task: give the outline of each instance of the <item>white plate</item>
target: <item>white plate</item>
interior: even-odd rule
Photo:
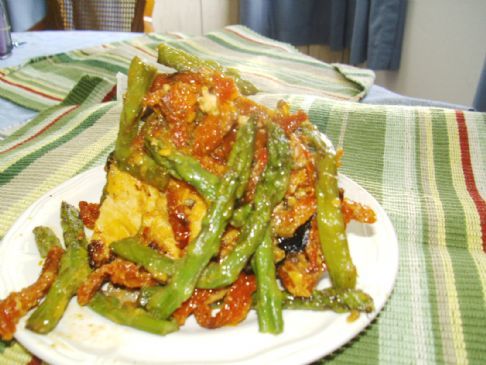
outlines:
[[[191,318],[178,332],[162,337],[114,324],[92,312],[89,308],[80,308],[73,299],[57,328],[48,335],[38,335],[24,328],[25,318],[19,323],[16,339],[35,355],[52,364],[111,364],[115,363],[164,364],[266,364],[274,363],[285,364],[307,363],[330,353],[343,345],[364,329],[383,307],[392,290],[398,267],[398,245],[394,229],[384,210],[372,196],[357,184],[345,176],[340,176],[340,184],[350,198],[371,206],[377,214],[378,222],[372,225],[352,223],[348,226],[348,235],[351,253],[359,274],[357,286],[371,295],[375,301],[376,311],[368,315],[362,315],[352,323],[346,321],[348,315],[330,312],[284,311],[285,328],[284,333],[278,336],[259,333],[256,317],[253,311],[244,322],[237,326],[210,330],[200,328]],[[76,205],[80,200],[98,201],[105,182],[105,174],[102,167],[96,167],[71,179],[46,194],[36,202],[19,218],[6,235],[0,247],[0,299],[15,290],[19,290],[33,282],[38,275],[41,267],[32,231],[36,225],[49,225],[61,236],[59,220],[60,204],[63,200]],[[329,282],[324,280],[323,286],[328,286]]]

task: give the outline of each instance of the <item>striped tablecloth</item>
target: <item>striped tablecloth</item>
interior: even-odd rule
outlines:
[[[324,64],[299,53],[291,46],[266,39],[240,27],[230,27],[203,37],[191,38],[180,34],[143,36],[134,40],[34,60],[19,68],[3,69],[0,81],[0,95],[40,111],[39,116],[0,143],[0,237],[5,233],[21,212],[45,192],[86,169],[103,163],[112,149],[117,130],[120,104],[111,100],[115,72],[125,72],[130,57],[136,54],[154,59],[156,43],[165,41],[199,55],[216,59],[222,63],[237,67],[262,90],[254,99],[272,106],[282,97],[308,113],[310,118],[334,143],[345,150],[342,171],[374,195],[390,216],[398,235],[400,255],[400,268],[395,288],[383,311],[366,331],[341,349],[323,360],[330,363],[395,363],[412,364],[421,363],[484,364],[486,349],[486,114],[435,108],[362,105],[357,102],[374,80],[371,72],[345,66]],[[28,363],[33,358],[16,343],[0,343],[0,364]]]

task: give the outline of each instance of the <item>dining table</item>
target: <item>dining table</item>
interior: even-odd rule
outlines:
[[[113,149],[118,130],[123,94],[122,86],[131,60],[137,56],[156,66],[162,72],[173,72],[170,68],[157,64],[157,46],[163,43],[238,70],[242,77],[254,84],[259,91],[251,99],[274,109],[282,98],[296,110],[303,110],[311,121],[338,149],[343,148],[340,172],[374,199],[393,229],[390,235],[381,237],[377,251],[371,259],[391,267],[386,277],[376,277],[375,285],[384,302],[362,327],[331,348],[312,340],[319,337],[310,332],[284,345],[295,350],[257,351],[245,358],[215,357],[214,363],[255,364],[261,363],[412,364],[482,364],[486,355],[486,114],[474,111],[471,107],[399,95],[376,84],[373,70],[342,64],[329,64],[302,53],[294,46],[264,37],[243,26],[231,25],[201,36],[193,36],[178,32],[144,34],[90,31],[40,31],[11,34],[15,46],[11,57],[0,61],[0,240],[0,263],[10,261],[4,256],[15,251],[12,232],[32,205],[61,185],[104,164]],[[90,363],[65,354],[61,345],[40,351],[22,336],[11,341],[0,341],[0,364],[69,363]],[[0,301],[13,289],[19,291],[19,283],[12,279],[15,275],[0,266]],[[184,354],[192,352],[181,346],[179,363],[189,363]],[[396,244],[396,255],[382,257],[379,252],[392,252]],[[166,336],[160,338],[160,350],[163,354]],[[389,283],[391,289],[380,291],[381,283]],[[124,359],[111,358],[105,363],[116,363]],[[96,359],[103,363],[108,350]],[[19,254],[26,250],[20,238]],[[274,341],[265,336],[262,343]],[[330,351],[319,351],[321,345]],[[19,272],[31,272],[19,267]],[[198,341],[189,334],[190,341]]]

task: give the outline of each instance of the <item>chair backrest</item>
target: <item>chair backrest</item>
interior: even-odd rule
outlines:
[[[136,32],[143,32],[143,14],[146,0],[48,0],[48,10],[51,21],[51,27],[55,29],[74,30],[94,30]]]

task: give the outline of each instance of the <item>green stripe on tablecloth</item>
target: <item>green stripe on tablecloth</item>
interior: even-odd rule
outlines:
[[[93,114],[66,134],[63,134],[48,144],[43,146],[39,149],[25,156],[4,170],[0,178],[0,186],[7,184],[36,160],[53,149],[58,147],[67,141],[72,139],[85,129],[91,126],[109,109],[110,105],[108,104],[103,106]],[[74,118],[85,110],[83,108],[79,108],[67,117],[62,117],[53,127],[50,133],[55,132],[70,122],[71,118]]]
[[[28,138],[35,134],[47,124],[47,121],[50,121],[50,116],[55,114],[59,114],[65,107],[55,106],[43,110],[35,117],[27,123],[20,128],[4,139],[0,141],[0,151],[6,150],[16,144],[19,140],[23,140]]]
[[[75,111],[64,117],[71,121],[72,127],[60,131],[60,135],[54,140],[27,155],[29,166],[19,174],[11,182],[0,187],[0,203],[3,209],[0,213],[0,236],[4,235],[8,227],[13,223],[20,213],[24,210],[36,199],[47,191],[73,176],[81,170],[97,163],[103,163],[107,155],[112,149],[118,127],[118,121],[120,110],[120,104],[111,102],[100,105],[83,107],[84,113],[80,114]]]
[[[424,250],[424,246],[420,244],[423,236],[423,221],[422,208],[417,189],[418,177],[415,168],[417,161],[417,153],[413,147],[415,143],[416,114],[412,111],[403,115],[403,123],[397,123],[396,115],[387,113],[383,176],[383,186],[387,187],[383,192],[383,200],[382,205],[387,212],[396,230],[400,249],[400,268],[395,288],[384,313],[380,315],[379,325],[380,329],[380,362],[384,364],[394,363],[399,359],[411,363],[435,363],[434,342],[430,320],[430,305],[428,301],[429,293]],[[398,332],[396,328],[395,322],[407,322],[410,326],[401,326]]]
[[[429,295],[424,298],[430,306],[430,311],[428,318],[432,331],[432,338],[434,346],[430,347],[429,350],[433,351],[433,355],[438,363],[444,363],[443,348],[440,326],[440,319],[438,314],[440,310],[437,300],[437,290],[434,275],[434,266],[433,259],[434,255],[431,250],[431,246],[427,244],[431,235],[429,227],[432,220],[434,225],[427,199],[424,198],[428,196],[425,190],[425,175],[423,153],[428,147],[422,133],[423,123],[422,113],[417,112],[416,122],[415,120],[416,127],[415,144],[413,147],[418,158],[415,164],[418,183],[417,186],[418,195],[421,203],[422,229],[422,236],[418,238],[422,244],[425,261],[425,267],[427,275],[426,285]]]
[[[462,328],[465,348],[468,358],[472,363],[477,362],[484,361],[484,351],[486,351],[486,346],[485,342],[486,336],[486,309],[482,292],[483,289],[478,280],[477,267],[472,259],[469,251],[452,246],[449,250],[451,254],[454,271],[454,277],[458,293],[458,299],[460,307],[461,319],[463,324]],[[483,353],[478,350],[478,345],[482,345]]]
[[[44,78],[45,74],[44,70],[37,70],[32,67],[31,68],[25,69],[20,72],[14,73],[9,76],[9,80],[19,84],[26,84],[30,87],[40,91],[44,93],[61,99],[65,95],[66,89],[65,85],[66,83],[70,84],[69,79],[66,79],[65,75],[60,76],[60,73],[50,74],[46,81]],[[79,79],[80,75],[77,73],[73,81]]]
[[[65,106],[70,105],[74,105],[86,103],[94,104],[94,103],[102,101],[106,95],[106,91],[111,89],[112,84],[102,79],[103,78],[88,76],[88,75],[81,78],[73,89],[69,92],[65,98],[60,104]],[[104,86],[103,87],[100,94],[100,86]]]
[[[85,60],[73,62],[76,63],[81,63],[87,66],[91,66],[93,70],[99,69],[102,73],[107,72],[113,75],[119,72],[126,73],[128,68],[128,67],[124,67],[111,63],[102,60],[92,59],[85,59]],[[60,61],[68,63],[74,61],[67,52],[66,54],[62,54]],[[128,61],[126,65],[128,66]]]
[[[371,111],[365,116],[350,110],[344,117],[347,121],[347,128],[340,129],[340,123],[343,117],[341,113],[331,112],[331,120],[333,120],[336,130],[340,130],[344,143],[342,146],[345,152],[342,160],[343,164],[342,171],[364,187],[381,203],[382,197],[382,183],[384,151],[384,142],[386,126],[386,114],[375,111]]]
[[[29,153],[33,148],[40,148],[39,142],[45,144],[48,140],[47,136],[55,137],[59,129],[64,127],[69,119],[64,119],[65,123],[60,118],[63,114],[68,112],[74,105],[81,104],[87,105],[96,103],[103,99],[111,85],[102,79],[96,77],[84,76],[68,95],[64,101],[59,105],[45,110],[19,130],[15,132],[11,136],[0,142],[0,150],[5,162],[0,164],[3,169],[14,163],[22,156]],[[42,138],[38,138],[41,133],[43,134]]]
[[[92,158],[86,161],[86,163],[79,167],[78,171],[74,174],[76,175],[88,170],[94,167],[107,164],[106,163],[109,155],[114,149],[114,142],[109,144],[99,152]]]
[[[0,83],[0,97],[11,101],[26,108],[39,111],[56,104],[61,100],[51,100],[49,99],[31,92],[27,92],[20,90],[18,90],[15,86],[3,84],[2,86]]]
[[[432,110],[432,119],[434,154],[434,165],[436,173],[438,193],[444,209],[448,213],[445,218],[445,226],[448,244],[447,242],[448,247],[455,246],[463,248],[468,248],[467,241],[464,239],[466,227],[462,207],[454,189],[451,173],[450,148],[445,116],[443,112],[439,110]]]

